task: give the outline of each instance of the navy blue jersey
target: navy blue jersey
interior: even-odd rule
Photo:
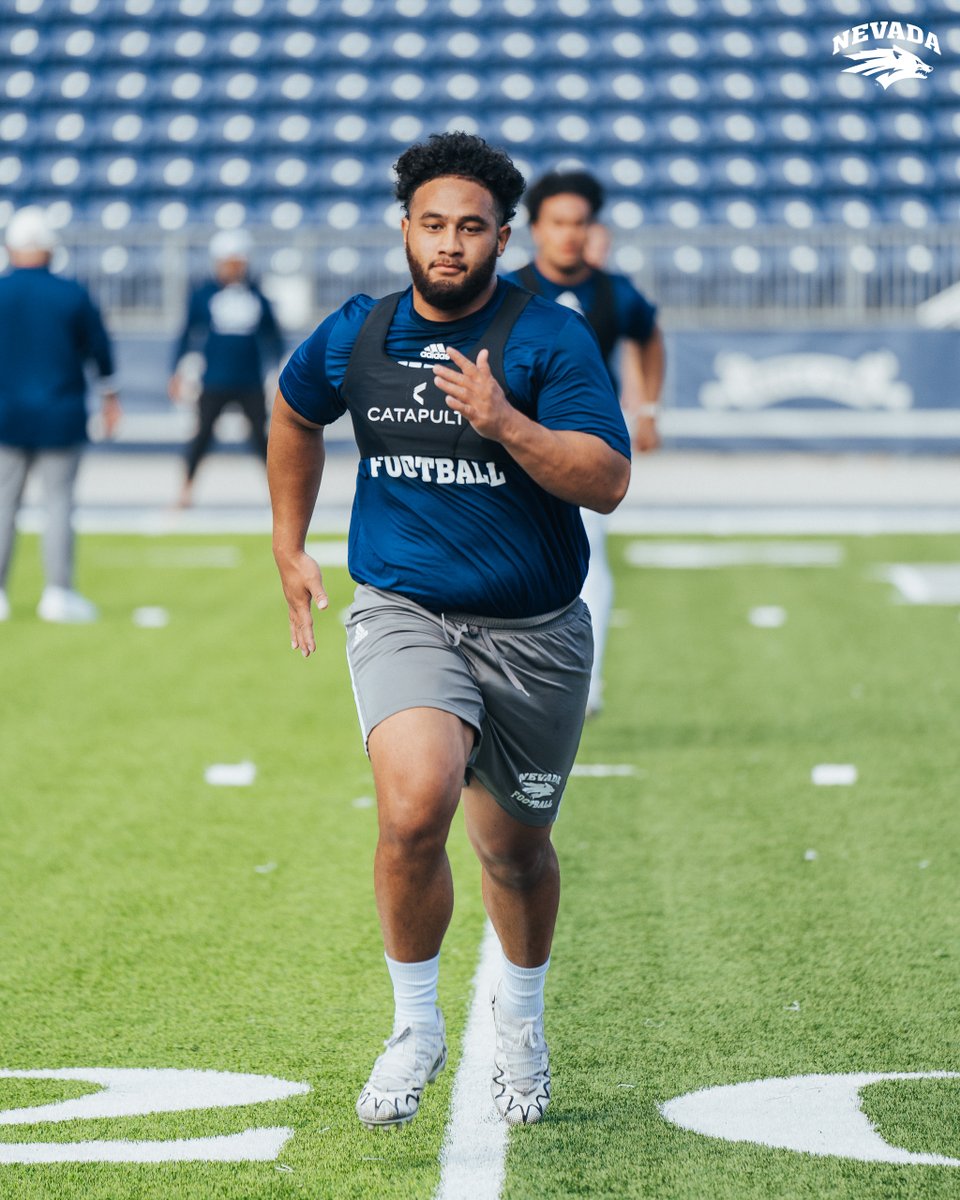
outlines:
[[[444,359],[447,344],[466,352],[481,339],[513,285],[501,281],[493,297],[482,309],[461,320],[432,323],[415,312],[410,288],[402,295],[385,341],[385,355],[410,373],[404,394],[372,398],[356,416],[368,430],[375,427],[383,451],[360,459],[350,535],[349,566],[355,580],[405,595],[431,610],[516,618],[538,615],[561,607],[579,596],[587,566],[588,549],[578,508],[545,492],[507,455],[457,455],[465,424],[446,404],[444,394],[433,384],[432,365]],[[521,411],[549,429],[589,432],[629,457],[629,438],[592,331],[578,314],[533,297],[516,319],[504,348],[504,380],[511,400]],[[354,342],[377,301],[358,294],[327,318],[291,357],[280,378],[280,391],[293,409],[315,424],[329,424],[349,409],[343,385]],[[424,426],[424,452],[410,454],[412,433]]]
[[[0,443],[28,449],[63,448],[85,441],[87,420],[85,367],[92,365],[103,380],[114,374],[110,343],[98,311],[85,289],[79,283],[53,275],[45,268],[21,268],[0,278]]]
[[[656,322],[656,309],[625,275],[605,273],[613,288],[612,314],[615,321],[612,342],[625,338],[644,345],[653,334]],[[537,294],[587,315],[593,307],[597,288],[597,272],[592,273],[586,279],[574,286],[556,283],[548,279],[531,263],[537,281]],[[509,273],[506,278],[520,286],[524,286],[518,272]]]
[[[255,285],[247,281],[225,285],[210,279],[191,294],[185,325],[174,351],[173,367],[190,350],[201,350],[205,359],[203,386],[210,391],[258,391],[263,388],[264,358],[273,364],[281,358],[283,350],[282,339],[269,301]]]

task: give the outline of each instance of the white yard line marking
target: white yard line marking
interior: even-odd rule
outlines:
[[[306,551],[320,566],[347,566],[348,542],[340,540],[335,541],[317,541],[307,542]]]
[[[496,1112],[490,1090],[495,1042],[490,1003],[491,988],[499,976],[500,948],[496,933],[487,922],[474,981],[474,994],[464,1036],[462,1056],[454,1084],[450,1114],[440,1155],[441,1178],[434,1200],[499,1200],[504,1180],[508,1132],[506,1124]]]
[[[584,764],[574,764],[571,770],[571,776],[598,777],[631,777],[637,775],[637,768],[631,764]]]
[[[844,553],[843,547],[835,543],[714,541],[710,542],[639,542],[629,544],[625,550],[625,559],[631,566],[666,569],[715,569],[751,565],[766,565],[792,567],[836,567],[843,561]]]

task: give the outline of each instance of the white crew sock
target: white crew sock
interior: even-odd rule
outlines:
[[[502,977],[497,994],[497,1001],[501,1011],[510,1018],[516,1020],[534,1020],[542,1014],[544,1007],[544,989],[545,979],[550,963],[550,958],[539,967],[525,968],[515,965],[502,955]]]
[[[395,1003],[394,1031],[398,1032],[410,1025],[433,1026],[437,1022],[436,1012],[439,971],[439,954],[430,960],[411,963],[399,962],[384,954],[393,986]]]

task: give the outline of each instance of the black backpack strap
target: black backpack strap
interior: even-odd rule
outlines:
[[[618,340],[618,318],[613,280],[606,272],[597,270],[594,275],[595,287],[593,300],[589,311],[585,314],[598,340],[604,361],[608,362]]]
[[[348,393],[352,374],[356,373],[356,364],[362,362],[367,355],[385,358],[384,342],[400,300],[404,294],[402,291],[385,296],[376,303],[360,328],[349,358],[342,385],[344,393]]]
[[[518,273],[518,277],[526,289],[535,294],[541,294],[538,277],[532,263],[527,263]]]
[[[513,286],[508,291],[499,309],[480,342],[468,354],[474,361],[480,349],[485,348],[489,351],[489,364],[491,372],[505,390],[508,391],[504,373],[504,356],[505,346],[516,321],[531,299],[531,294]]]

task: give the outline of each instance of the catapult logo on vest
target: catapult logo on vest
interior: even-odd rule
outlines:
[[[941,55],[938,37],[917,25],[895,21],[872,21],[855,26],[836,35],[833,40],[833,55],[842,54],[854,64],[843,69],[844,73],[854,73],[872,79],[886,91],[891,85],[907,80],[918,80],[927,78],[934,68],[906,46],[917,46],[927,54]],[[865,48],[848,51],[852,47],[873,42]]]

